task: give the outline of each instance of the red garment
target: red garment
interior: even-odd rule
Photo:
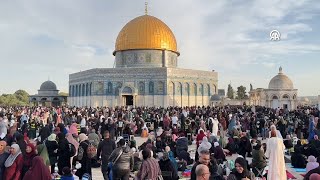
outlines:
[[[26,153],[24,158],[23,159],[23,165],[26,167],[31,167],[31,164],[32,160],[36,155],[35,147],[32,143],[28,143],[26,147],[29,147],[27,146],[31,147],[32,151],[30,153]]]
[[[199,146],[202,141],[205,136],[206,138],[206,136],[203,130],[202,131],[201,129],[200,134],[197,135],[196,141],[197,147]]]
[[[27,172],[23,178],[23,180],[50,180],[52,179],[48,167],[46,167],[41,157],[39,156],[35,156],[32,161],[32,165],[30,169]]]
[[[23,157],[21,153],[20,155],[18,155],[13,164],[9,167],[5,168],[4,175],[4,180],[20,180],[21,178],[22,169],[23,165]]]
[[[27,135],[27,133],[24,133],[24,141],[27,143],[31,142],[30,141]]]

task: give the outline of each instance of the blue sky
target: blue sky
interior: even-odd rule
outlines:
[[[320,64],[320,3],[316,0],[257,0],[253,1],[239,0],[199,0],[154,0],[149,2],[149,14],[157,17],[166,23],[175,34],[178,44],[178,48],[181,54],[179,58],[179,67],[189,69],[214,70],[219,72],[219,88],[226,88],[230,81],[235,88],[241,84],[248,88],[251,82],[254,88],[258,87],[266,88],[271,78],[278,73],[278,67],[282,66],[285,73],[292,79],[295,88],[299,89],[299,95],[320,95],[320,83],[316,82],[320,74],[319,70]],[[118,33],[127,22],[136,17],[144,14],[144,0],[91,1],[79,0],[61,1],[63,0],[49,1],[33,0],[25,1],[24,0],[0,1],[0,56],[1,68],[0,75],[3,79],[0,88],[0,93],[12,93],[18,89],[25,89],[31,94],[36,93],[42,82],[48,79],[53,80],[61,91],[68,92],[68,74],[98,67],[112,67],[114,60],[112,53],[114,49],[114,44]],[[270,42],[269,32],[274,29],[280,30],[282,41]]]

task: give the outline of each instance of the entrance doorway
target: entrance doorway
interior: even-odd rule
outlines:
[[[125,95],[123,96],[124,98],[126,107],[127,106],[132,106],[133,104],[133,96],[131,95]]]

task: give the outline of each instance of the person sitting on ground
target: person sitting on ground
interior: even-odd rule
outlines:
[[[226,158],[225,154],[222,148],[217,141],[216,143],[215,141],[214,146],[215,147],[214,150],[213,154],[214,152],[214,157],[217,161],[220,165],[221,164],[226,160]]]
[[[294,153],[292,153],[291,158],[291,165],[295,168],[305,168],[306,166],[306,159],[300,150],[300,148],[296,148],[296,146],[294,149]]]
[[[306,170],[307,174],[309,171],[314,169],[318,167],[319,165],[319,164],[314,156],[309,156],[308,158],[308,162],[306,166]]]
[[[162,172],[166,171],[171,173],[171,177],[164,177],[163,176],[164,180],[177,180],[179,179],[177,171],[173,165],[174,164],[170,161],[169,156],[170,155],[166,152],[163,152],[162,155],[162,157],[160,157],[160,161],[158,161],[159,165],[160,168]]]
[[[196,172],[195,170],[196,176],[196,180],[209,180],[210,174],[210,172],[208,166],[201,164],[199,164],[196,168]]]
[[[253,145],[252,160],[251,166],[253,169],[253,173],[257,176],[258,174],[257,169],[260,170],[261,170],[267,166],[267,163],[266,158],[264,152],[262,148],[261,141],[258,140],[254,146]]]
[[[241,157],[238,157],[235,161],[235,167],[232,171],[230,175],[229,175],[227,179],[230,180],[242,180],[244,179],[255,180],[255,177],[253,173],[249,171],[247,167],[247,163],[245,159]]]

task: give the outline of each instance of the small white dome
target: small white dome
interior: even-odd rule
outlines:
[[[293,83],[289,77],[282,73],[282,69],[280,66],[279,71],[278,75],[277,75],[270,80],[268,88],[271,89],[293,89],[294,87],[293,88]]]

